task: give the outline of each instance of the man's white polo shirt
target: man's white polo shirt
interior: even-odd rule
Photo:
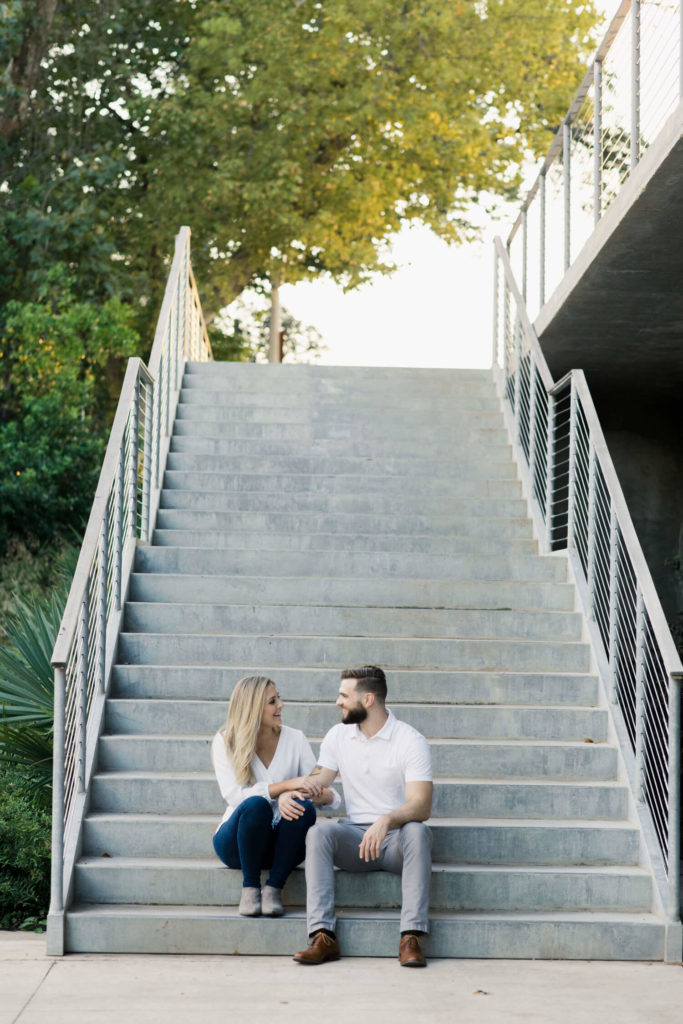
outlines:
[[[338,724],[330,730],[322,741],[318,761],[321,766],[339,772],[343,787],[347,814],[350,821],[356,823],[372,823],[380,816],[394,810],[405,802],[405,784],[414,781],[432,781],[431,759],[429,746],[424,736],[411,726],[397,719],[390,711],[387,721],[380,731],[368,740],[357,725]]]

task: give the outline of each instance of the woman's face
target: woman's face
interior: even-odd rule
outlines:
[[[270,683],[266,689],[265,698],[265,702],[263,711],[261,725],[280,730],[282,723],[281,713],[284,706],[274,685]]]

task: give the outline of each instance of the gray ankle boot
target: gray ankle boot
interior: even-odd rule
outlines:
[[[243,916],[259,916],[261,913],[261,891],[259,887],[243,887],[239,907],[239,914]]]
[[[281,889],[266,885],[263,890],[262,897],[262,911],[264,915],[275,917],[283,916],[284,912],[281,900]]]

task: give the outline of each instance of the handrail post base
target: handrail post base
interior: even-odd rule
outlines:
[[[673,964],[680,963],[683,959],[683,926],[680,920],[667,922],[665,934],[665,939],[664,962]]]
[[[46,942],[46,953],[50,956],[63,956],[65,952],[65,915],[64,911],[54,912],[50,911],[47,917]]]

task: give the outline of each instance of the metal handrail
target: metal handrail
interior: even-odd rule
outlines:
[[[190,228],[182,227],[175,241],[175,250],[147,367],[139,357],[129,360],[78,561],[51,659],[55,675],[51,901],[48,917],[48,952],[60,955],[64,950],[64,911],[68,904],[97,741],[102,727],[104,702],[114,661],[137,541],[151,541],[174,417],[186,359],[204,362],[213,358],[190,261]]]
[[[530,493],[533,514],[546,551],[568,550],[587,605],[593,649],[611,701],[620,708],[635,760],[635,798],[648,806],[667,878],[666,910],[670,923],[680,921],[680,854],[681,684],[683,668],[633,524],[583,372],[575,369],[554,383],[516,282],[506,247],[498,237],[495,244],[493,365],[499,381],[512,442]]]
[[[533,319],[576,258],[587,239],[683,97],[683,15],[680,0],[622,0],[557,131],[508,236],[506,245],[525,300]],[[557,240],[556,251],[548,247],[549,238]],[[537,282],[529,281],[530,269],[537,274]]]

